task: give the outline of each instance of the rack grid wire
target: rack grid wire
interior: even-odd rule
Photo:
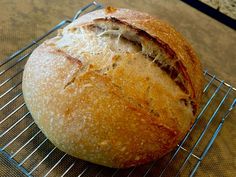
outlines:
[[[159,160],[140,166],[127,169],[114,169],[101,166],[77,159],[66,154],[57,149],[44,135],[34,122],[24,103],[21,87],[24,65],[32,51],[41,43],[46,39],[54,35],[56,31],[70,23],[84,13],[102,8],[102,5],[96,2],[92,2],[79,10],[73,18],[61,22],[42,36],[32,42],[13,54],[8,58],[0,62],[0,153],[4,155],[12,164],[27,176],[76,176],[80,177],[93,176],[99,177],[106,176],[117,177],[121,176],[132,177],[142,177],[158,176],[162,177],[167,176],[194,176],[199,166],[211,147],[218,134],[222,128],[224,122],[236,104],[235,93],[236,95],[236,89],[222,80],[218,79],[215,75],[210,74],[206,69],[204,72],[205,80],[205,84],[202,108],[191,128],[184,138],[172,152]]]

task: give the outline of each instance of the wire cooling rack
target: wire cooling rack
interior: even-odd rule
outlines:
[[[227,117],[234,107],[236,101],[235,97],[236,89],[208,72],[204,70],[205,79],[204,98],[201,110],[193,125],[180,144],[170,153],[161,159],[145,165],[127,169],[114,169],[101,166],[74,158],[57,149],[43,134],[34,122],[30,114],[27,109],[23,99],[21,87],[23,69],[28,57],[35,48],[46,39],[54,35],[57,30],[67,25],[77,18],[83,13],[102,8],[102,5],[95,2],[92,2],[78,11],[74,18],[67,20],[61,22],[45,34],[32,42],[6,59],[0,62],[0,152],[17,168],[27,176],[90,176],[100,177],[105,176],[117,177],[124,176],[128,177],[166,176],[193,176],[204,158],[207,154],[223,125]]]

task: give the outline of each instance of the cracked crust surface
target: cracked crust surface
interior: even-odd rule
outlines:
[[[124,168],[145,163],[161,157],[173,149],[182,138],[192,124],[201,99],[202,85],[202,73],[200,64],[189,44],[173,29],[164,23],[146,14],[125,9],[108,8],[84,15],[61,31],[58,36],[45,42],[34,51],[27,62],[23,76],[23,92],[26,104],[38,126],[42,129],[43,133],[60,149],[73,156],[95,163],[111,167]],[[182,83],[187,91],[180,87]]]

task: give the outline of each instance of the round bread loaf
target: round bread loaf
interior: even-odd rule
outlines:
[[[49,140],[61,150],[71,155],[87,161],[111,167],[124,168],[142,164],[159,158],[171,151],[184,136],[193,122],[198,110],[202,94],[203,75],[201,65],[193,50],[180,34],[167,24],[147,14],[127,9],[117,9],[109,7],[105,9],[92,12],[82,16],[59,32],[57,36],[46,41],[33,51],[25,67],[23,78],[23,94],[27,106],[36,123]]]

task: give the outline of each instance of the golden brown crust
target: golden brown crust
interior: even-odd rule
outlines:
[[[95,163],[111,167],[124,168],[145,163],[161,157],[172,150],[183,137],[191,125],[194,119],[192,107],[197,110],[200,103],[203,78],[200,63],[189,44],[173,29],[168,25],[146,14],[125,9],[110,9],[96,11],[83,16],[73,23],[65,28],[58,37],[48,40],[34,51],[26,65],[23,77],[23,92],[26,104],[38,126],[42,129],[43,133],[60,149],[73,156]],[[85,29],[90,24],[96,24],[95,19],[111,18],[139,29],[139,35],[149,36],[147,41],[156,40],[158,44],[168,56],[165,61],[172,57],[176,60],[175,64],[186,77],[188,83],[192,88],[188,87],[189,93],[184,92],[167,73],[168,68],[162,68],[151,61],[141,52],[139,47],[124,40],[119,43],[118,47],[124,45],[124,49],[130,46],[127,52],[120,52],[116,49],[105,49],[100,52],[93,52],[79,51],[85,48],[85,43],[79,43],[87,34],[92,42],[88,49],[96,47],[96,36]],[[110,36],[98,38],[104,43],[114,38]],[[76,34],[78,29],[82,30],[81,35]],[[69,34],[70,38],[66,39]],[[105,61],[104,58],[110,61]]]

